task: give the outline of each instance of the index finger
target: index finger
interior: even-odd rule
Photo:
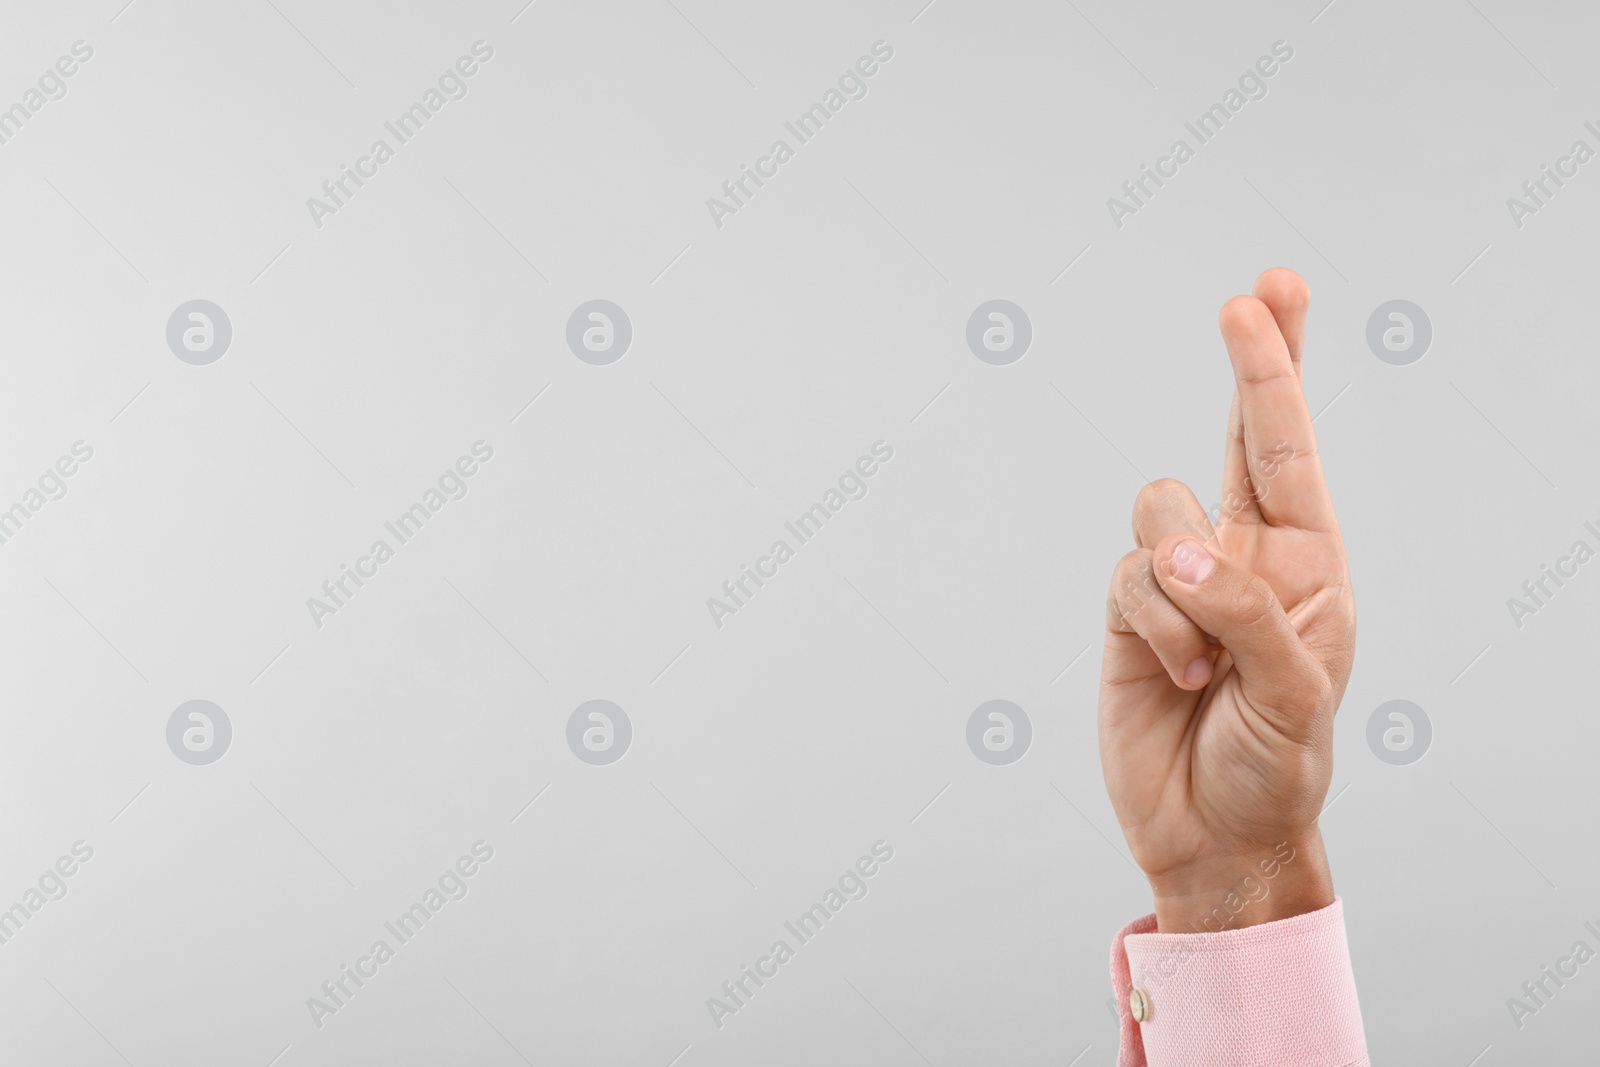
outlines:
[[[1226,302],[1219,315],[1219,325],[1235,372],[1248,473],[1262,517],[1268,524],[1324,532],[1336,530],[1336,520],[1317,452],[1315,437],[1301,384],[1288,347],[1269,306],[1254,296],[1238,296]]]

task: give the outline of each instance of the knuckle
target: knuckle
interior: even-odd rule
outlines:
[[[1252,576],[1248,579],[1237,583],[1232,592],[1232,614],[1239,624],[1247,628],[1254,629],[1270,619],[1277,610],[1276,600],[1270,589],[1260,578]]]

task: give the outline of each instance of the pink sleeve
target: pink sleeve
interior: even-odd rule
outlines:
[[[1116,934],[1111,953],[1111,970],[1121,1023],[1121,1049],[1117,1067],[1284,1067],[1370,1067],[1339,899],[1323,909],[1287,919],[1218,933],[1158,934],[1154,915],[1135,920]],[[1135,990],[1142,996],[1145,1020],[1136,1022],[1131,1004]]]

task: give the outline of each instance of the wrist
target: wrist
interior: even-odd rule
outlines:
[[[1334,901],[1332,879],[1320,833],[1314,825],[1309,832],[1228,855],[1211,855],[1151,879],[1159,933],[1203,933],[1242,928],[1301,915],[1326,907]]]

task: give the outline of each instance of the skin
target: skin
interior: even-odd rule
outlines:
[[[1334,901],[1333,886],[1317,820],[1332,774],[1332,722],[1351,670],[1356,616],[1344,548],[1322,471],[1299,373],[1309,290],[1297,273],[1276,267],[1257,278],[1252,296],[1234,297],[1221,308],[1219,323],[1237,382],[1225,448],[1221,518],[1214,529],[1193,491],[1173,479],[1154,481],[1138,494],[1133,515],[1134,550],[1120,560],[1111,582],[1099,703],[1099,737],[1106,785],[1132,855],[1151,882],[1159,931],[1180,932],[1249,926],[1321,909]]]

